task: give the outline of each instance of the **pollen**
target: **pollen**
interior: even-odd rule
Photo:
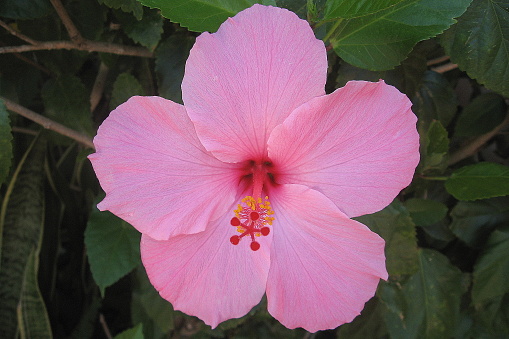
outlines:
[[[241,200],[241,202],[234,211],[235,216],[231,219],[230,224],[235,227],[239,235],[234,235],[230,238],[230,242],[234,245],[238,245],[243,237],[249,236],[251,242],[250,246],[251,250],[256,251],[260,248],[260,244],[255,239],[255,237],[266,236],[270,233],[270,227],[275,219],[272,215],[274,214],[267,195],[264,199],[260,198],[256,199],[251,196],[247,196]]]

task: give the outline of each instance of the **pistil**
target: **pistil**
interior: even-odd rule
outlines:
[[[234,211],[235,215],[230,222],[232,226],[237,227],[237,231],[241,235],[234,235],[230,238],[230,242],[234,245],[238,245],[242,238],[249,236],[251,240],[250,249],[256,251],[260,248],[260,244],[256,241],[256,237],[266,236],[270,233],[270,229],[268,226],[272,225],[274,218],[272,215],[274,214],[267,196],[262,201],[261,197],[256,199],[252,196],[246,196]]]

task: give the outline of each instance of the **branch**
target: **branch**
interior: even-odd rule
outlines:
[[[453,63],[448,63],[446,64],[431,68],[431,70],[436,72],[439,73],[444,73],[454,69],[458,68],[458,65]]]
[[[99,317],[99,321],[107,338],[110,339],[112,338],[111,332],[110,331],[103,314],[100,314]]]
[[[446,55],[427,61],[426,65],[429,66],[435,65],[449,60],[450,58],[449,56]]]
[[[36,45],[38,42],[26,36],[20,32],[14,29],[4,22],[0,20],[0,26],[1,26],[7,30],[12,35],[17,37],[22,40],[23,40],[28,43],[34,45]]]
[[[103,94],[104,89],[106,84],[106,80],[109,72],[108,66],[103,62],[101,62],[96,79],[95,80],[90,96],[90,107],[92,113],[95,110]]]
[[[453,165],[460,161],[473,155],[487,142],[496,135],[503,129],[507,126],[509,126],[509,113],[503,122],[491,131],[474,139],[468,144],[458,150],[451,155],[448,162],[449,166]]]
[[[98,42],[87,40],[83,40],[82,44],[77,44],[71,41],[59,41],[41,42],[34,45],[26,45],[14,46],[0,47],[0,54],[11,53],[16,53],[41,50],[67,49],[69,50],[74,49],[91,52],[100,52],[116,54],[151,58],[154,57],[153,52],[145,48],[141,47],[127,46],[102,42]]]
[[[69,36],[73,42],[79,45],[84,41],[84,39],[72,21],[68,13],[63,5],[60,0],[50,0],[58,15],[62,21],[67,31]]]
[[[70,138],[90,148],[95,149],[94,145],[91,138],[84,134],[80,133],[52,120],[45,117],[28,109],[9,100],[5,98],[0,96],[0,100],[4,102],[7,109],[16,113],[20,114],[22,116],[39,124],[45,128],[53,131]]]

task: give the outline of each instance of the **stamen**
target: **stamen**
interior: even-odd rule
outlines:
[[[246,196],[237,207],[234,211],[235,215],[230,222],[232,226],[237,227],[237,231],[241,235],[235,235],[230,238],[230,242],[234,245],[238,245],[241,239],[246,236],[250,236],[251,240],[250,249],[256,252],[260,247],[260,243],[256,242],[254,237],[266,236],[271,232],[269,227],[275,218],[271,216],[274,214],[267,196],[263,199],[260,198],[256,199],[251,196]]]

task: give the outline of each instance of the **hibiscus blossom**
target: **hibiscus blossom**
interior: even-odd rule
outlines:
[[[409,183],[419,159],[416,123],[409,100],[397,90],[383,82],[354,81],[326,96],[324,89],[327,72],[326,50],[307,23],[285,9],[255,5],[223,23],[217,33],[200,35],[190,53],[182,85],[184,106],[159,97],[133,97],[113,111],[100,127],[94,141],[96,152],[89,157],[107,197],[97,207],[108,210],[127,221],[142,233],[141,246],[142,260],[151,283],[176,309],[198,317],[213,327],[225,320],[243,316],[267,294],[268,312],[288,328],[302,327],[310,331],[334,328],[353,319],[374,294],[380,278],[387,279],[383,240],[365,226],[351,218],[383,209]]]

